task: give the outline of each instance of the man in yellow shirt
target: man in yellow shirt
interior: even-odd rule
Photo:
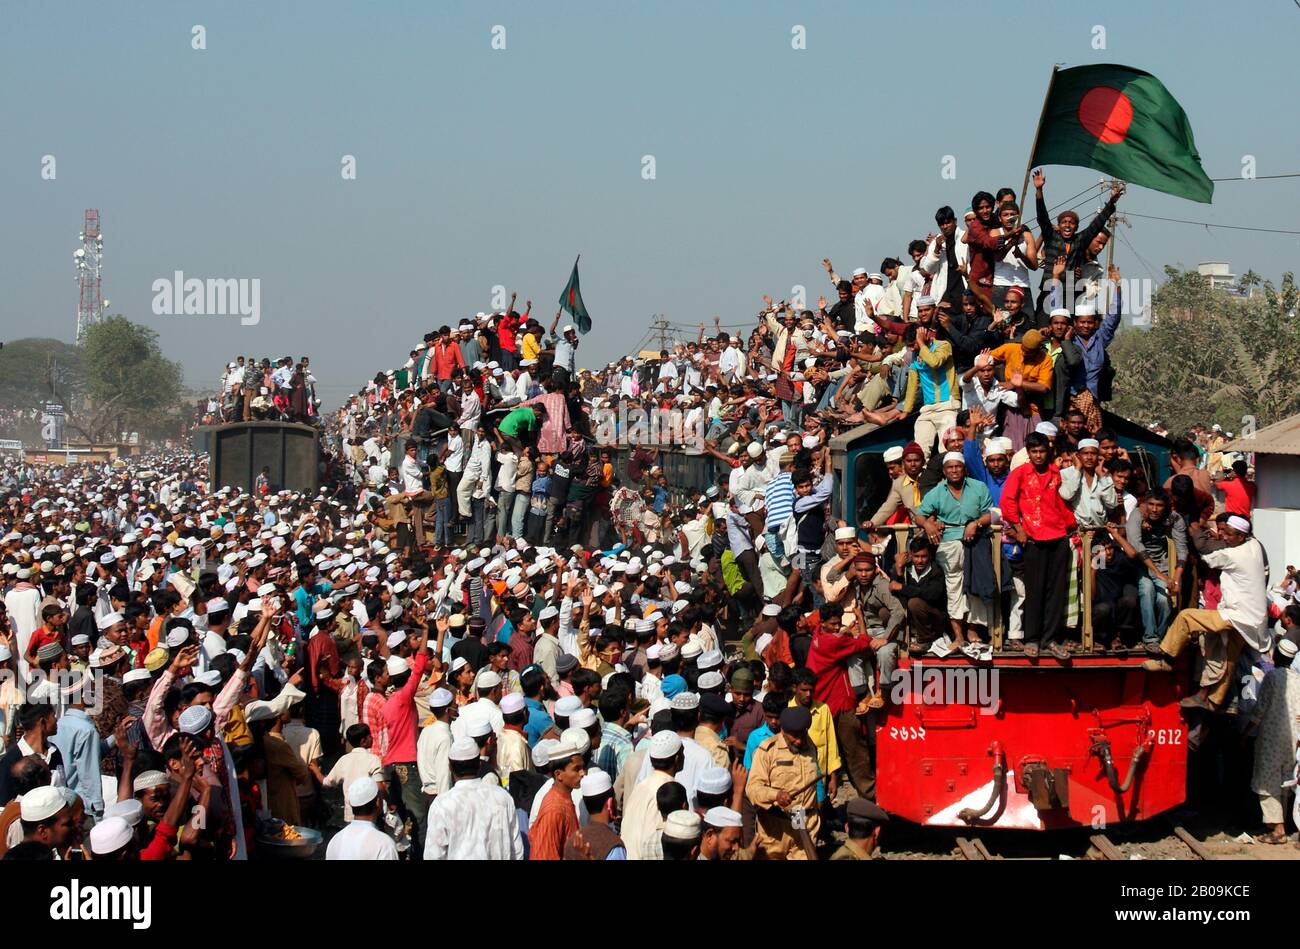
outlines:
[[[993,349],[990,354],[995,361],[1004,365],[1004,387],[1018,394],[1018,408],[1008,408],[1004,425],[1004,434],[1011,439],[1015,448],[1023,446],[1024,435],[1033,430],[1042,419],[1041,407],[1046,397],[1052,392],[1053,378],[1053,365],[1040,330],[1029,330],[1019,342],[1010,342]]]
[[[841,762],[834,724],[834,718],[827,704],[814,701],[815,674],[806,667],[795,668],[793,675],[793,697],[789,703],[790,707],[802,707],[809,712],[812,720],[807,733],[814,746],[816,759],[821,777],[817,784],[817,800],[819,804],[827,800],[833,800],[837,790],[838,774]]]

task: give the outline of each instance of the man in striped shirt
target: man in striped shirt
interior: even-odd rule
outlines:
[[[783,449],[780,456],[779,472],[767,485],[765,489],[766,512],[765,537],[767,545],[773,557],[779,561],[785,555],[780,532],[793,512],[795,496],[792,474],[795,456],[789,449]]]

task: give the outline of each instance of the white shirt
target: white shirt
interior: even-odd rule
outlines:
[[[513,492],[516,478],[518,459],[513,452],[506,451],[498,454],[497,459],[499,466],[496,482],[496,491],[501,492]]]
[[[437,796],[429,808],[424,860],[522,860],[524,852],[516,808],[510,794],[493,780],[467,779],[458,781],[454,786]]]
[[[463,470],[465,462],[464,440],[456,431],[448,430],[447,446],[448,452],[444,463],[447,471],[459,473]]]
[[[458,421],[459,427],[464,428],[477,426],[481,413],[481,403],[476,391],[471,389],[468,393],[462,394],[461,411]]]
[[[719,372],[725,381],[730,382],[736,381],[740,373],[740,364],[741,354],[738,348],[730,345],[720,353],[718,366]]]
[[[404,492],[408,494],[417,494],[423,491],[423,477],[420,465],[415,458],[407,456],[403,460],[399,470],[403,482]]]
[[[855,333],[869,332],[878,333],[878,327],[873,318],[875,305],[883,294],[883,288],[878,285],[869,283],[855,294],[854,301],[855,324],[854,329]],[[879,291],[872,295],[872,290]]]
[[[398,860],[398,854],[395,845],[390,837],[379,830],[367,819],[351,820],[346,827],[332,838],[326,850],[326,860]]]
[[[1260,544],[1252,537],[1241,544],[1204,554],[1202,558],[1208,567],[1220,570],[1221,599],[1218,608],[1220,615],[1236,629],[1251,647],[1264,654],[1271,650],[1272,640],[1267,605],[1264,558]]]
[[[346,791],[353,781],[361,777],[369,777],[380,783],[384,780],[381,759],[367,748],[355,748],[346,754],[340,757],[326,776],[324,782],[324,787],[341,787],[344,792],[344,816],[346,821],[353,821],[352,806],[347,802]]]
[[[435,796],[447,791],[452,785],[448,755],[453,738],[449,724],[436,719],[433,723],[421,730],[417,742],[417,767],[421,780],[423,792]]]
[[[945,237],[945,246],[941,252],[936,250],[937,238],[929,242],[926,254],[922,259],[919,270],[925,270],[924,274],[914,272],[914,277],[919,277],[923,281],[926,274],[932,274],[930,295],[938,302],[947,286],[947,276],[948,256],[947,247],[948,239]],[[963,241],[966,231],[958,226],[952,238],[955,243],[955,258],[959,266],[966,265],[968,269],[969,246]],[[966,279],[962,276],[961,281],[962,287],[966,286]],[[916,293],[914,289],[913,306],[916,302]]]

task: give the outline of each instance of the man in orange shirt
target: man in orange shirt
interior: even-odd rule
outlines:
[[[1040,330],[1029,330],[1020,341],[1003,344],[990,352],[991,358],[1004,365],[1004,387],[1018,394],[1018,408],[1008,408],[1005,418],[1003,434],[1012,440],[1014,450],[1023,447],[1025,435],[1032,431],[1042,419],[1041,406],[1045,396],[1051,393],[1053,381],[1053,367]]]
[[[547,769],[553,777],[553,783],[539,809],[537,818],[529,830],[530,860],[562,860],[565,841],[580,827],[572,795],[579,786],[586,771],[584,757],[577,745],[566,740],[551,751]]]

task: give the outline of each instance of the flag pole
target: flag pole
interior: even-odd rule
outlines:
[[[1054,64],[1052,69],[1044,96],[1037,125],[1032,139],[1030,153],[1025,172],[1020,197],[1020,217],[1024,217],[1024,205],[1033,165],[1034,156],[1044,120],[1047,106],[1056,74],[1060,68],[1060,64]]]

